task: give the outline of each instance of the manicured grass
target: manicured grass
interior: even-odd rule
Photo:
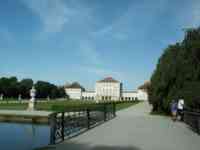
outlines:
[[[46,110],[51,111],[53,110],[51,109],[56,110],[55,107],[56,109],[55,105],[56,106],[60,107],[59,106],[71,108],[75,107],[79,107],[88,105],[92,104],[96,104],[95,102],[89,101],[73,100],[67,100],[65,101],[53,101],[47,102],[37,103],[36,105],[36,109],[39,110]]]
[[[14,110],[23,110],[27,109],[28,104],[26,103],[20,104],[22,103],[1,103],[0,105],[0,109]]]
[[[36,104],[36,110],[44,110],[48,111],[57,110],[52,108],[57,108],[54,106],[59,106],[71,108],[78,107],[82,107],[87,106],[92,104],[99,105],[92,101],[74,100],[64,100],[60,101],[56,100],[53,100],[49,101],[38,101]],[[0,102],[0,109],[15,110],[26,110],[28,106],[28,102],[22,102],[11,100],[13,101],[6,101]],[[118,111],[129,107],[138,103],[138,101],[134,101],[136,102],[116,102],[116,110]]]
[[[36,110],[44,110],[51,111],[53,106],[56,105],[72,107],[74,106],[74,107],[82,105],[91,104],[95,102],[87,101],[82,102],[84,101],[74,100],[68,100],[60,101],[56,100],[52,100],[50,101],[37,101],[36,104]],[[26,101],[27,102],[22,102],[11,100],[13,101],[4,101],[0,102],[0,109],[17,110],[26,110],[28,106],[28,102]]]
[[[169,116],[171,115],[165,112],[150,112],[150,115],[154,115],[163,116]]]
[[[136,102],[130,102],[120,103],[116,105],[116,109],[117,111],[130,107],[139,103],[139,101],[134,101]]]

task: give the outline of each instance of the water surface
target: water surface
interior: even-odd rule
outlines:
[[[0,123],[0,149],[3,150],[31,150],[40,147],[45,146],[49,144],[49,139],[50,134],[49,130],[50,130],[48,126],[46,125],[27,124],[15,123]]]

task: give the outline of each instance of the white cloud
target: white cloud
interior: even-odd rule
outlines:
[[[133,31],[137,30],[138,28],[146,26],[145,27],[146,31],[147,31],[150,29],[151,25],[151,23],[156,23],[154,22],[161,13],[167,10],[168,1],[166,0],[160,0],[155,4],[151,2],[143,3],[144,2],[138,3],[132,2],[128,8],[128,9],[123,12],[122,12],[121,16],[114,20],[113,21],[110,25],[110,23],[106,26],[103,27],[99,30],[92,33],[93,36],[103,38],[107,37],[119,40],[124,40],[129,38],[130,35],[131,37],[131,32],[133,35]],[[145,19],[149,18],[147,19],[149,20],[144,20],[144,18],[140,18],[138,17],[142,15],[146,15]],[[144,25],[145,21],[147,23]]]
[[[76,3],[75,1],[69,1],[74,3],[68,5],[68,1],[60,0],[22,0],[25,5],[35,14],[39,17],[44,27],[43,31],[47,33],[52,33],[61,32],[65,27],[68,23],[79,20],[90,20],[92,15],[91,14],[91,9],[88,8],[84,6],[80,3]]]
[[[13,34],[6,28],[0,28],[0,40],[6,42],[13,42],[14,41],[13,36]]]
[[[191,11],[191,20],[190,24],[193,28],[194,27],[200,26],[200,1],[199,0],[195,0],[192,2]]]
[[[106,37],[110,38],[110,37],[115,39],[122,40],[123,40],[128,37],[127,33],[127,30],[131,29],[129,27],[132,20],[130,16],[130,10],[133,8],[131,7],[126,11],[125,12],[125,13],[120,16],[122,17],[120,17],[115,20],[110,24],[110,23],[106,26],[105,26],[98,30],[94,32],[93,31],[91,35],[95,37],[99,37],[102,38]],[[123,38],[122,36],[123,34]]]
[[[79,68],[81,73],[82,72],[86,72],[93,75],[98,77],[99,78],[109,77],[110,76],[115,78],[121,80],[124,78],[124,74],[123,74],[120,72],[114,70],[108,69],[104,67],[88,66],[81,66]]]
[[[97,66],[103,65],[103,59],[102,61],[101,57],[96,48],[89,40],[84,40],[80,42],[79,49],[80,54],[82,58],[84,58],[85,61],[89,64],[93,66],[94,65],[99,65]]]
[[[183,33],[182,29],[189,28],[198,27],[200,24],[200,1],[198,0],[184,0],[180,2],[176,1],[170,1],[169,5],[170,6],[166,7],[170,9],[168,10],[172,17],[171,18],[173,22],[170,23],[174,24],[173,28],[175,29],[176,28],[181,32]],[[182,6],[178,8],[177,7],[177,6]]]
[[[62,0],[23,0],[24,4],[29,8],[33,11],[32,12],[39,16],[42,23],[43,23],[45,32],[57,32],[61,31],[64,25],[69,21],[69,17],[73,12],[74,11],[70,9],[65,6]]]
[[[92,33],[94,36],[103,36],[111,32],[112,31],[114,26],[113,25],[109,25],[99,30]]]
[[[109,37],[116,39],[123,40],[127,38],[127,33],[124,32],[124,29],[120,28],[118,28],[119,24],[118,20],[117,22],[114,23],[110,25],[106,26],[101,29],[94,32],[93,31],[91,35],[95,37],[98,37],[103,38],[101,37],[106,37],[111,38]]]
[[[125,75],[120,72],[112,70],[113,69],[108,69],[105,59],[104,61],[99,52],[96,48],[94,44],[95,43],[92,43],[88,40],[84,40],[80,42],[79,49],[80,55],[84,60],[86,63],[83,64],[85,65],[78,66],[76,67],[80,69],[80,72],[87,72],[87,73],[96,75],[101,78],[108,76],[112,76],[117,78],[119,79],[123,79]]]

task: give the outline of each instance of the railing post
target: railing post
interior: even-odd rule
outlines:
[[[104,121],[108,120],[107,119],[107,115],[106,104],[105,103],[103,104],[104,108]]]
[[[58,114],[54,113],[50,116],[49,120],[50,128],[50,144],[55,144],[55,140],[57,139],[55,139],[56,125],[56,115]]]
[[[198,127],[197,131],[200,136],[200,116],[197,116],[197,129]]]
[[[87,115],[87,129],[90,129],[90,111],[87,107],[86,111]]]
[[[61,129],[62,127],[61,132],[62,139],[64,142],[64,136],[65,138],[64,132],[65,128],[64,130],[64,125],[65,119],[64,121],[65,117],[65,113],[63,112],[62,111],[61,122]]]
[[[187,125],[188,123],[188,116],[186,111],[184,111],[184,121]]]
[[[117,103],[113,102],[113,116],[116,117],[116,104]]]

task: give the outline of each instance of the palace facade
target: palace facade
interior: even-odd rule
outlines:
[[[91,100],[101,101],[102,100],[108,101],[110,100],[114,101],[121,100],[144,100],[144,101],[148,100],[148,97],[147,92],[141,89],[139,89],[135,91],[123,91],[123,88],[122,83],[116,80],[111,77],[108,77],[104,79],[96,82],[95,87],[95,91],[86,91],[81,85],[76,82],[71,84],[72,85],[65,86],[65,90],[67,95],[69,95],[70,99],[74,99]]]

